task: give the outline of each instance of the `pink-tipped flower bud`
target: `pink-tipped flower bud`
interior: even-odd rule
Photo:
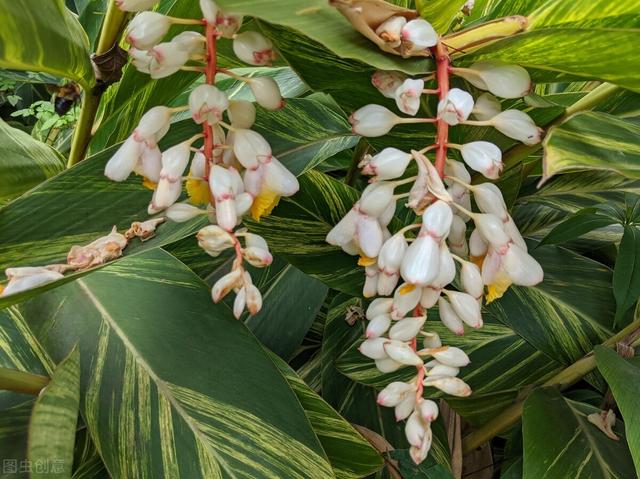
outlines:
[[[422,235],[415,239],[408,248],[404,256],[401,266],[401,277],[409,283],[420,286],[426,286],[435,280],[439,272],[439,241],[433,237],[428,235]]]
[[[488,244],[478,229],[474,229],[471,234],[469,238],[469,252],[472,257],[482,257],[487,254]]]
[[[436,420],[438,416],[439,410],[437,405],[434,401],[426,399],[419,402],[417,409],[418,412],[423,421],[428,422],[432,422]]]
[[[532,87],[531,80],[527,70],[517,65],[511,65],[505,64],[499,61],[481,61],[473,64],[468,69],[456,74],[458,74],[475,86],[483,90],[487,90],[498,97],[505,98],[519,98],[528,94]]]
[[[216,225],[208,225],[197,232],[196,237],[198,244],[208,254],[216,258],[223,250],[234,246],[233,237],[226,231]]]
[[[246,286],[246,303],[249,314],[253,316],[261,310],[263,302],[262,296],[258,288],[254,284],[250,284]]]
[[[369,258],[373,258],[377,257],[383,242],[383,231],[377,219],[368,215],[360,213],[357,217],[354,239],[363,255]]]
[[[352,131],[356,134],[366,137],[377,137],[385,135],[397,124],[402,120],[402,119],[386,108],[382,106],[374,104],[369,104],[359,109],[352,114],[349,119],[352,126]]]
[[[423,19],[415,19],[406,23],[402,29],[401,33],[405,54],[409,54],[427,49],[436,45],[438,41],[438,35],[429,22]]]
[[[126,39],[131,45],[140,50],[148,50],[161,41],[168,31],[171,25],[170,18],[159,13],[155,12],[149,12],[145,11],[138,14],[134,17],[128,25],[125,33]]]
[[[462,266],[460,275],[461,279],[461,283],[464,290],[467,293],[477,300],[481,298],[483,294],[483,283],[479,267],[473,263],[465,261]]]
[[[182,177],[189,161],[190,153],[190,142],[182,142],[166,150],[162,154],[162,168],[160,174],[160,179],[155,190],[150,204],[148,210],[149,214],[154,214],[174,204],[178,199],[182,191]]]
[[[455,291],[445,290],[445,292],[454,310],[459,318],[466,324],[473,328],[480,328],[483,324],[480,305],[477,299],[469,294]]]
[[[173,37],[171,41],[179,45],[191,55],[203,54],[205,50],[206,38],[201,34],[197,32],[191,31],[185,31]]]
[[[474,117],[478,120],[482,121],[486,121],[491,119],[500,113],[502,110],[501,102],[496,97],[489,93],[482,93],[476,100],[473,112]]]
[[[223,112],[229,107],[229,101],[225,93],[212,85],[202,84],[195,88],[189,96],[189,107],[193,119],[197,124],[201,124],[206,121],[210,124],[217,124],[223,117]]]
[[[212,289],[212,298],[214,303],[218,303],[220,301],[231,291],[236,288],[241,287],[242,283],[242,273],[240,269],[235,269],[220,278],[214,285]]]
[[[163,106],[157,106],[150,109],[142,116],[132,134],[132,136],[136,141],[145,143],[150,146],[155,146],[157,142],[166,134],[170,126],[171,116],[172,113],[170,108]]]
[[[402,364],[410,366],[417,366],[422,364],[422,360],[410,346],[404,342],[392,340],[387,340],[384,344],[385,351],[390,358]]]
[[[384,149],[374,156],[366,155],[363,160],[359,165],[362,169],[362,173],[366,175],[374,175],[375,181],[396,179],[403,175],[412,157],[411,155],[393,147],[389,147]]]
[[[541,142],[543,130],[536,125],[529,115],[519,110],[507,110],[492,118],[491,122],[494,127],[506,136],[519,141],[527,145],[533,145]]]
[[[420,331],[426,320],[426,316],[422,316],[420,317],[408,317],[400,320],[391,327],[389,331],[389,338],[394,340],[403,341],[409,341],[416,337]]]
[[[396,104],[399,110],[409,115],[414,116],[417,114],[420,106],[420,99],[424,89],[424,81],[422,80],[407,79],[398,88],[395,93]]]
[[[459,397],[466,397],[472,394],[471,388],[462,380],[456,377],[450,377],[434,376],[432,377],[427,377],[424,382],[424,385],[434,387],[447,394]]]
[[[371,80],[373,86],[380,91],[381,94],[387,98],[395,98],[395,92],[403,83],[407,78],[405,74],[395,71],[386,71],[378,70],[372,75]]]
[[[394,372],[403,367],[403,365],[391,359],[391,358],[386,357],[382,359],[375,359],[375,365],[378,370],[383,373],[390,373]],[[378,338],[380,339],[385,340],[384,338]]]
[[[396,289],[393,299],[393,304],[391,314],[392,319],[399,320],[403,318],[419,304],[421,293],[421,288],[417,287],[412,284],[407,284],[405,283]]]
[[[448,92],[447,96],[438,103],[438,117],[448,124],[453,126],[457,125],[461,122],[467,120],[473,109],[474,105],[473,97],[467,92],[457,88],[453,88]]]
[[[439,241],[448,235],[453,219],[453,214],[450,206],[442,200],[438,200],[428,207],[422,216],[423,222],[420,232],[420,236],[428,235]]]
[[[432,376],[449,376],[454,377],[458,375],[460,370],[458,367],[449,366],[441,363],[437,360],[433,360],[425,365],[428,369],[427,375]]]
[[[263,76],[250,79],[249,85],[256,100],[259,105],[268,110],[276,110],[284,107],[284,102],[278,85],[274,79],[270,77]]]
[[[239,162],[247,169],[253,169],[257,168],[259,164],[271,161],[272,153],[271,147],[261,134],[249,129],[237,129],[234,133],[234,141],[233,146],[235,154]]]
[[[257,66],[267,66],[272,64],[276,57],[271,41],[258,32],[254,31],[246,31],[236,35],[233,41],[233,50],[236,56],[242,61],[249,64]]]
[[[379,253],[378,260],[378,267],[386,273],[397,273],[400,269],[404,255],[408,247],[408,244],[403,234],[395,234],[385,241]]]
[[[156,45],[149,50],[149,54],[152,58],[149,67],[151,79],[158,79],[166,77],[178,71],[189,59],[189,52],[184,48],[182,44],[174,42],[165,42]]]
[[[425,350],[426,353],[432,356],[441,363],[454,367],[464,367],[470,363],[469,357],[461,349],[456,347],[445,346],[438,348]]]
[[[256,109],[252,102],[244,100],[230,100],[228,106],[227,110],[232,126],[239,129],[249,129],[255,123],[256,115]]]
[[[371,359],[377,360],[381,360],[389,357],[388,356],[384,348],[387,339],[382,337],[374,338],[368,339],[361,343],[358,349],[362,354]]]
[[[502,152],[495,144],[484,141],[476,141],[462,145],[461,152],[464,161],[470,168],[482,174],[487,178],[492,179],[497,179],[503,169],[502,156]]]
[[[366,329],[365,334],[366,338],[376,338],[381,336],[385,334],[388,330],[391,324],[391,316],[387,314],[378,316],[369,322]]]
[[[495,248],[500,248],[505,246],[511,241],[510,237],[506,234],[502,220],[497,216],[490,214],[475,214],[473,219],[477,229],[482,236],[483,239]]]
[[[392,298],[377,298],[372,301],[366,311],[366,317],[369,321],[380,315],[390,313],[392,308],[393,302]]]
[[[397,422],[408,418],[414,410],[415,406],[415,394],[408,394],[399,404],[395,406],[394,410],[394,414]]]
[[[416,388],[414,385],[398,381],[394,381],[388,385],[378,393],[377,399],[377,403],[382,406],[389,407],[394,407],[396,406],[407,397],[415,393]]]

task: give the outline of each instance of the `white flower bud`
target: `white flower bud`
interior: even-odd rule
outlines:
[[[378,265],[380,269],[387,273],[397,273],[400,269],[403,257],[408,247],[408,244],[403,234],[395,234],[384,243],[379,253],[378,260]]]
[[[241,286],[242,282],[242,274],[240,269],[235,269],[223,276],[215,283],[212,289],[212,298],[215,304],[221,300],[230,292],[234,289]]]
[[[402,120],[402,119],[386,108],[382,106],[374,104],[369,104],[359,109],[352,114],[349,119],[352,126],[352,130],[355,134],[367,137],[377,137],[385,135],[397,124]]]
[[[453,333],[460,336],[464,334],[464,326],[462,321],[455,312],[452,307],[449,303],[444,297],[440,297],[438,300],[439,315],[440,319],[444,326],[448,328]]]
[[[191,55],[203,54],[205,49],[206,39],[203,35],[197,32],[191,31],[185,31],[173,37],[171,41],[179,45]]]
[[[389,314],[385,315],[378,316],[369,322],[366,329],[365,334],[366,338],[374,338],[379,337],[386,333],[389,328],[391,324],[391,318]]]
[[[166,77],[175,73],[189,60],[189,52],[180,43],[168,42],[158,44],[150,49],[148,54],[152,57],[149,65],[150,75],[152,79],[158,79]]]
[[[460,256],[466,256],[468,252],[468,248],[466,240],[466,224],[460,216],[454,214],[453,216],[452,223],[447,240],[452,252]]]
[[[235,227],[237,223],[237,215],[235,207],[235,197],[237,186],[235,177],[239,173],[233,168],[225,168],[218,165],[214,165],[210,172],[209,181],[210,188],[215,200],[216,214],[218,225],[228,231],[232,231]]]
[[[444,291],[458,317],[466,324],[473,328],[480,328],[483,324],[480,305],[476,298],[466,293],[454,291],[446,290]]]
[[[419,447],[411,446],[409,450],[409,454],[414,463],[417,465],[421,464],[427,457],[432,444],[432,440],[433,436],[431,429],[427,427],[424,437],[420,446]]]
[[[413,411],[415,407],[415,394],[408,394],[399,404],[394,407],[394,414],[397,422],[405,419],[410,416]]]
[[[374,338],[368,339],[361,343],[358,349],[363,355],[372,359],[377,360],[381,360],[389,357],[388,356],[384,348],[385,342],[388,341],[386,338],[379,337],[381,338]]]
[[[182,142],[166,150],[162,154],[162,169],[160,173],[160,178],[148,209],[149,214],[154,214],[174,204],[180,196],[182,192],[182,177],[189,161],[190,153],[190,142]]]
[[[393,147],[384,148],[379,154],[372,156],[367,154],[359,165],[362,169],[362,173],[366,175],[374,175],[376,180],[389,180],[401,177],[404,173],[411,159],[411,155]]]
[[[499,248],[507,244],[511,241],[509,237],[504,230],[503,223],[501,219],[494,215],[490,214],[475,214],[473,219],[477,229],[484,240],[496,248]]]
[[[136,12],[151,9],[159,0],[115,0],[116,6],[121,10],[127,12]]]
[[[234,141],[233,146],[235,154],[239,162],[247,169],[253,169],[257,168],[259,164],[265,163],[271,160],[272,156],[272,152],[271,147],[261,134],[249,129],[237,129],[234,133]]]
[[[326,242],[332,245],[342,247],[352,241],[356,233],[356,227],[358,219],[360,215],[355,209],[351,209],[330,231],[327,235],[325,239]]]
[[[466,261],[462,264],[460,276],[463,289],[470,295],[477,300],[481,298],[483,294],[483,283],[480,269],[476,264]]]
[[[390,358],[386,357],[382,359],[375,359],[375,365],[378,370],[383,373],[389,373],[394,372],[403,367],[403,364],[397,362]],[[379,338],[384,339],[385,338]]]
[[[391,314],[392,319],[397,320],[404,318],[406,315],[418,305],[421,295],[421,288],[413,286],[415,285],[405,283],[395,290],[393,300],[393,304]]]
[[[216,24],[219,11],[219,8],[213,0],[199,0],[199,6],[204,18],[208,23],[212,24]]]
[[[437,278],[439,271],[439,246],[438,241],[431,236],[419,236],[409,246],[404,256],[401,266],[401,275],[403,279],[409,283],[421,286],[425,286],[431,283]]]
[[[387,208],[393,197],[395,185],[389,182],[376,182],[367,186],[363,192],[359,202],[361,211],[365,214],[376,218],[382,214]]]
[[[148,50],[159,42],[166,34],[171,26],[171,22],[169,18],[157,12],[149,12],[145,11],[137,14],[128,25],[125,33],[127,42],[136,48],[142,50]]]
[[[430,286],[431,288],[440,289],[449,284],[455,279],[456,271],[455,262],[445,242],[440,244],[439,250],[439,273],[437,277]]]
[[[233,237],[227,232],[218,226],[216,225],[208,225],[197,232],[196,237],[198,241],[198,245],[210,255],[216,257],[224,250],[234,246]]]
[[[232,39],[238,31],[242,25],[243,20],[243,16],[238,14],[218,12],[217,25],[217,29],[220,34],[223,38]]]
[[[426,209],[422,217],[423,223],[420,231],[420,235],[428,235],[438,241],[444,238],[448,235],[453,219],[453,214],[450,206],[442,200],[438,200]]]
[[[185,222],[199,215],[207,214],[207,212],[187,203],[175,203],[166,210],[165,214],[169,220],[177,222]]]
[[[426,320],[426,316],[419,317],[408,317],[400,320],[391,327],[389,331],[389,338],[394,340],[405,341],[409,341],[416,337]]]
[[[514,243],[526,252],[528,249],[525,241],[517,227],[511,216],[507,214],[506,217],[506,222],[503,217],[503,226],[507,234],[511,239]]]
[[[510,276],[513,283],[520,286],[535,286],[544,280],[544,273],[539,263],[530,255],[515,244],[511,244],[508,250],[502,258],[504,271]]]
[[[251,102],[244,100],[230,100],[227,110],[232,126],[239,129],[249,129],[255,123],[256,115],[256,111],[255,106]]]
[[[425,365],[428,369],[427,375],[432,376],[450,376],[454,377],[458,375],[460,370],[459,368],[443,364],[436,360],[433,360]]]
[[[363,255],[369,258],[373,258],[377,257],[383,242],[383,234],[381,226],[375,218],[364,214],[358,214],[357,218],[354,238]]]
[[[395,92],[395,98],[398,109],[404,113],[413,116],[417,115],[420,105],[420,100],[424,87],[424,81],[422,80],[407,79],[403,83]]]
[[[469,240],[469,252],[472,257],[484,257],[487,253],[488,245],[478,229],[474,229],[471,234]]]
[[[157,146],[150,147],[143,143],[142,145],[140,157],[134,169],[134,172],[142,176],[155,183],[159,182],[162,165],[161,158],[161,152]]]
[[[492,126],[505,135],[521,142],[527,145],[533,145],[539,143],[542,138],[542,134],[543,130],[536,125],[529,115],[519,110],[506,110],[491,119]]]
[[[284,107],[284,102],[282,98],[280,90],[275,80],[269,76],[250,78],[249,85],[257,103],[267,110],[276,110]]]
[[[480,121],[486,121],[491,119],[500,113],[502,110],[501,102],[494,96],[489,93],[482,93],[476,100],[473,112],[475,118]]]
[[[229,101],[225,93],[212,85],[202,84],[195,88],[189,95],[189,107],[193,119],[197,124],[201,124],[206,121],[210,124],[217,124],[223,117],[223,112],[229,107]]]
[[[432,307],[437,303],[441,293],[441,288],[434,288],[430,286],[427,286],[423,288],[420,300],[420,304],[423,308],[428,309]]]
[[[401,276],[397,273],[391,273],[379,271],[377,279],[377,295],[382,296],[387,296],[392,295],[394,291]]]
[[[448,377],[435,376],[431,377],[427,377],[424,382],[424,386],[432,386],[442,391],[447,394],[459,397],[466,397],[472,394],[471,388],[462,380],[456,377]]]
[[[241,316],[246,306],[246,291],[245,287],[241,287],[238,291],[234,300],[233,309],[233,314],[236,319],[240,319]]]
[[[377,89],[387,98],[395,98],[395,93],[398,87],[404,82],[407,77],[403,73],[395,71],[386,71],[378,70],[372,75],[371,80],[373,86]]]
[[[409,417],[406,423],[405,428],[405,434],[408,441],[412,446],[419,447],[426,433],[426,426],[420,415],[417,411],[414,411]]]
[[[5,272],[9,282],[4,289],[0,293],[2,297],[22,292],[63,278],[64,276],[59,272],[48,269],[44,267],[19,267],[17,268],[8,268]]]
[[[258,288],[252,284],[246,286],[246,302],[247,308],[249,312],[252,316],[256,314],[261,310],[262,306],[262,296]]]
[[[406,25],[407,21],[405,17],[401,16],[393,16],[379,25],[375,32],[381,39],[391,47],[395,48],[400,46],[402,37],[402,28]]]
[[[377,404],[387,407],[395,407],[408,396],[414,393],[416,389],[415,386],[404,382],[396,381],[388,385],[378,393],[377,400]]]
[[[434,332],[429,332],[424,336],[423,343],[423,347],[426,348],[434,348],[441,347],[442,343],[438,334]]]
[[[385,210],[378,218],[379,224],[380,222],[381,227],[386,228],[390,223],[392,221],[395,214],[396,206],[396,200],[390,202]]]
[[[243,258],[249,263],[253,266],[259,268],[265,267],[271,264],[273,260],[273,258],[269,251],[265,249],[257,247],[249,247],[243,250]]]
[[[128,53],[131,58],[133,65],[139,72],[149,74],[150,72],[150,65],[152,58],[149,54],[147,50],[141,50],[134,47],[131,47],[128,52]]]
[[[139,142],[144,142],[151,146],[155,146],[156,142],[160,140],[165,135],[169,128],[171,119],[171,109],[164,106],[156,106],[147,111],[141,118],[138,124],[132,133],[132,137]]]
[[[439,411],[437,404],[433,401],[428,399],[420,401],[417,407],[417,411],[423,421],[427,422],[427,423],[435,421],[437,419]]]
[[[104,174],[113,181],[121,182],[127,179],[135,167],[140,157],[142,149],[142,145],[129,136],[112,157],[106,164]]]
[[[454,177],[466,183],[471,183],[471,177],[468,171],[462,162],[450,159],[447,159],[445,166],[445,175],[449,177]],[[445,179],[446,184],[455,184],[449,179]]]
[[[502,156],[502,152],[495,144],[484,141],[476,141],[462,145],[461,154],[466,164],[472,169],[482,174],[489,179],[497,179],[503,169]]]
[[[279,196],[284,196],[286,197],[294,195],[299,189],[299,183],[296,177],[278,160],[274,157],[271,157],[270,161],[263,165],[264,171],[264,181],[263,188],[274,192]]]
[[[242,61],[249,64],[257,66],[270,66],[275,59],[275,53],[273,50],[273,45],[271,41],[258,32],[254,31],[246,31],[236,35],[233,41],[233,50],[236,56]]]
[[[422,364],[422,360],[410,346],[404,342],[392,340],[387,340],[384,344],[385,351],[390,358],[399,363],[411,366],[417,366]]]
[[[438,41],[438,36],[430,23],[423,19],[415,19],[406,23],[402,29],[402,42],[408,45],[407,53],[411,53],[426,49],[435,46]]]
[[[532,87],[530,77],[527,70],[517,65],[508,65],[498,61],[482,61],[474,63],[468,70],[458,74],[478,88],[489,91],[496,96],[503,98],[519,98],[528,94]]]
[[[426,353],[432,356],[441,363],[454,367],[462,367],[468,365],[470,361],[467,355],[460,349],[456,347],[445,346],[438,348],[425,350]]]
[[[457,88],[453,88],[448,92],[447,96],[438,103],[438,117],[448,124],[453,126],[457,125],[461,122],[467,120],[473,109],[474,105],[473,97],[467,92]]]
[[[366,317],[369,321],[376,317],[383,314],[387,314],[391,312],[393,302],[392,298],[376,298],[371,302],[366,311]]]
[[[473,186],[473,192],[476,203],[481,212],[491,214],[503,219],[508,215],[506,205],[500,189],[494,183],[484,183]]]

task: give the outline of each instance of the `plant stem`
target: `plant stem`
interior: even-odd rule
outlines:
[[[449,94],[449,85],[450,63],[449,54],[447,48],[442,42],[439,42],[434,49],[434,55],[436,59],[437,67],[436,75],[440,100],[443,100]],[[441,178],[444,177],[444,171],[446,162],[449,124],[439,118],[436,123],[437,134],[436,137],[436,143],[437,147],[436,151],[435,166]]]
[[[103,91],[102,85],[95,85],[90,89],[85,91],[81,111],[75,129],[67,165],[68,168],[81,161],[84,157],[91,138],[93,125],[98,109]],[[115,4],[115,2],[110,1],[97,45],[96,51],[96,55],[101,55],[110,49],[116,42],[123,28],[126,18],[125,12],[121,11]]]
[[[519,421],[522,415],[524,401],[533,391],[529,391],[524,397],[519,398],[517,402],[506,408],[503,412],[488,423],[472,432],[463,438],[463,452],[467,453],[472,451],[500,433],[509,429]],[[591,352],[540,385],[540,387],[557,387],[563,390],[574,384],[587,374],[596,368],[596,360],[594,354]],[[603,346],[611,348],[640,329],[640,318],[603,343]],[[640,344],[640,337],[632,341],[632,346]]]
[[[207,52],[206,56],[207,62],[205,69],[206,83],[214,86],[217,69],[217,34],[215,25],[207,22],[205,28],[206,46]],[[205,180],[209,182],[209,177],[212,166],[214,160],[213,156],[214,144],[213,132],[210,123],[206,121],[203,123],[204,145],[204,154],[206,159],[205,164]],[[210,190],[210,200],[212,205],[216,203]]]
[[[26,372],[0,367],[0,390],[4,390],[35,395],[39,394],[40,390],[48,384],[50,378]]]

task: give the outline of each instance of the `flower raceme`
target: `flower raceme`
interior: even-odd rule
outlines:
[[[378,404],[395,408],[396,419],[406,421],[405,431],[412,459],[418,464],[426,458],[432,441],[431,423],[438,415],[437,403],[423,398],[424,388],[437,388],[446,394],[463,397],[471,394],[471,388],[457,375],[471,360],[461,349],[443,345],[437,333],[429,331],[428,310],[437,305],[439,321],[456,336],[483,326],[482,304],[499,298],[511,285],[532,286],[544,280],[542,268],[528,252],[526,244],[509,213],[499,188],[491,183],[471,184],[470,168],[490,180],[497,179],[503,170],[502,151],[495,144],[485,141],[470,141],[459,144],[448,143],[448,129],[459,125],[492,127],[506,136],[526,144],[541,142],[542,132],[527,114],[519,110],[503,110],[499,98],[519,98],[531,91],[531,81],[526,70],[519,66],[488,60],[463,68],[452,67],[446,48],[426,20],[393,13],[375,29],[375,38],[354,16],[357,12],[343,10],[341,1],[333,0],[353,25],[383,49],[407,56],[431,52],[438,69],[433,75],[415,79],[396,71],[376,71],[370,80],[384,97],[394,100],[399,111],[410,117],[404,117],[381,105],[369,104],[353,112],[349,119],[354,133],[367,137],[384,136],[398,125],[424,123],[435,125],[436,143],[407,152],[389,145],[375,154],[366,154],[359,165],[363,174],[372,176],[361,197],[327,235],[326,242],[340,247],[349,255],[359,255],[358,264],[365,267],[363,297],[372,299],[366,311],[367,327],[359,351],[372,360],[381,373],[390,373],[406,367],[416,368],[416,375],[407,382],[392,382],[378,394]],[[416,214],[416,222],[391,232],[389,225],[400,198],[406,198],[406,206]],[[426,95],[438,94],[435,118],[416,118]],[[461,87],[449,88],[449,75],[455,75],[485,94]],[[417,176],[405,177],[412,161],[416,162]],[[410,184],[409,193],[396,193],[396,188]],[[437,82],[435,88],[425,88],[425,82],[433,79]],[[479,211],[472,211],[472,197]],[[368,18],[363,9],[362,18]]]
[[[275,110],[284,106],[278,84],[270,77],[245,78],[230,71],[216,68],[216,42],[219,37],[233,38],[233,51],[239,59],[252,65],[269,65],[276,57],[270,41],[257,32],[249,31],[237,33],[242,23],[242,16],[223,12],[212,0],[200,0],[203,20],[168,17],[155,12],[142,11],[136,15],[127,28],[126,39],[132,46],[130,52],[133,66],[155,78],[164,78],[182,69],[206,73],[206,81],[190,91],[188,105],[172,108],[157,105],[142,116],[137,126],[105,166],[105,175],[114,181],[124,181],[134,172],[143,176],[145,185],[153,185],[154,190],[148,210],[151,215],[164,212],[170,220],[179,222],[205,216],[213,223],[201,229],[196,236],[199,246],[213,258],[232,249],[235,255],[230,271],[219,279],[212,288],[212,300],[217,303],[232,291],[236,293],[232,310],[238,319],[246,309],[252,316],[262,308],[262,295],[253,283],[245,264],[260,268],[268,266],[273,259],[265,239],[239,227],[243,217],[250,213],[256,221],[275,207],[281,197],[294,195],[300,189],[297,179],[274,155],[270,145],[264,137],[251,129],[256,119],[256,106],[245,100],[231,100],[226,93],[215,86],[215,74],[219,72],[248,84],[259,106],[268,110]],[[202,126],[203,132],[160,151],[157,143],[168,133],[173,115],[187,110],[194,122]],[[374,222],[378,226],[379,206],[387,197],[377,192],[364,204],[363,215],[372,218],[361,233],[364,238]],[[118,4],[124,11],[138,11],[153,7],[156,2],[137,0],[119,0]],[[185,31],[167,41],[163,40],[172,24],[204,26],[205,32]],[[54,272],[38,271],[32,275],[31,284],[47,280]],[[179,202],[185,180],[191,204]],[[371,255],[378,252],[365,247]]]

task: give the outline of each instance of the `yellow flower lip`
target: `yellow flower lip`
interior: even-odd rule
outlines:
[[[399,294],[404,295],[409,293],[413,291],[416,287],[415,285],[406,283],[400,287],[399,290]]]
[[[376,258],[372,258],[362,255],[361,255],[358,260],[358,266],[370,266],[376,263]]]

